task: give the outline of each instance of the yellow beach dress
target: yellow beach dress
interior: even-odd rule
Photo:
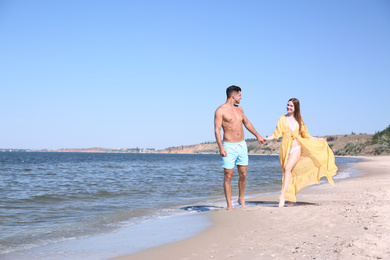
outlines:
[[[336,173],[338,169],[335,163],[335,158],[333,153],[326,141],[316,139],[310,136],[306,126],[302,122],[302,132],[299,131],[300,128],[298,123],[293,132],[291,129],[286,116],[281,116],[278,120],[276,129],[272,136],[275,140],[278,140],[280,136],[283,136],[279,150],[279,157],[284,179],[284,170],[292,144],[293,140],[297,139],[301,146],[301,156],[291,173],[291,179],[286,193],[285,200],[291,202],[296,202],[296,196],[297,192],[308,185],[319,184],[322,177],[326,176],[329,183],[335,186],[332,178]]]

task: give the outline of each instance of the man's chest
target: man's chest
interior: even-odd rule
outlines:
[[[243,113],[238,109],[234,109],[224,114],[223,121],[227,123],[231,123],[233,124],[238,122],[241,123],[243,119]]]

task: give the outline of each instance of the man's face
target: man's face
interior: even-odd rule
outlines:
[[[233,99],[235,102],[235,104],[240,104],[241,96],[241,91],[240,91],[237,93],[232,95]]]

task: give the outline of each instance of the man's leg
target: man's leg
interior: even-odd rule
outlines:
[[[231,193],[231,180],[234,170],[235,169],[224,169],[224,189],[227,205],[227,210],[232,210]]]
[[[244,195],[246,184],[246,178],[247,170],[247,166],[245,166],[237,165],[238,170],[239,174],[239,180],[238,184],[239,188],[239,194],[238,203],[241,204],[242,207],[246,207],[245,201],[244,199]]]

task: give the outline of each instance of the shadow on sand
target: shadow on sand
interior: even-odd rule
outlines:
[[[213,210],[224,209],[224,207],[213,206],[209,205],[195,205],[193,206],[189,206],[181,207],[180,209],[188,211],[204,212]],[[252,206],[274,207],[278,207],[278,202],[274,201],[245,201],[247,206],[251,207]],[[312,206],[316,206],[319,205],[315,203],[303,202],[297,202],[293,204],[294,208],[296,206],[303,206],[308,205]],[[286,203],[285,206],[288,206],[288,203]]]
[[[278,202],[274,201],[245,201],[246,205],[249,206],[259,206],[274,207],[278,207]],[[302,206],[307,205],[315,206],[319,205],[315,203],[303,202],[297,202],[292,204],[295,206]],[[287,206],[287,202],[285,205]]]

